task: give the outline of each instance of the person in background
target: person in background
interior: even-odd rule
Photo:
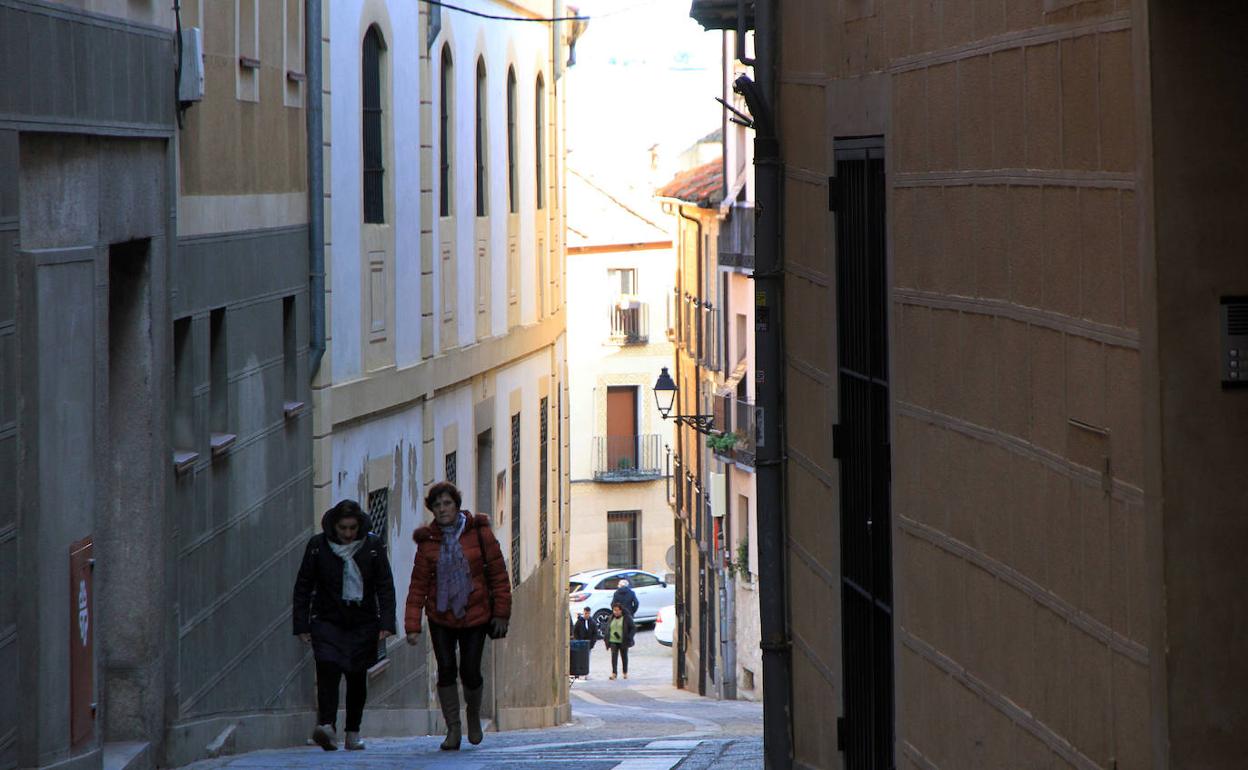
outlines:
[[[377,662],[379,641],[395,634],[395,590],[390,566],[382,540],[368,532],[368,520],[358,503],[343,499],[322,516],[322,533],[310,538],[294,586],[292,603],[293,633],[312,648],[315,661],[319,716],[311,738],[327,752],[338,749],[335,731],[340,679],[346,679],[345,749],[364,750],[359,734],[367,693],[367,670]]]
[[[591,650],[599,636],[599,631],[597,623],[593,619],[590,606],[585,606],[581,615],[577,617],[576,622],[572,630],[572,638],[576,640],[584,640],[589,642]],[[581,679],[587,679],[589,676],[582,676]]]
[[[406,642],[417,645],[423,612],[427,619],[437,666],[437,693],[448,732],[441,750],[460,749],[461,727],[457,678],[463,685],[469,743],[478,744],[483,740],[480,716],[483,688],[481,665],[486,637],[501,639],[507,632],[511,610],[511,590],[505,561],[488,516],[461,511],[462,495],[454,485],[445,481],[431,486],[424,503],[434,516],[432,524],[418,528],[413,534],[416,550],[405,615]]]
[[[581,615],[577,617],[572,634],[573,638],[579,640],[587,640],[591,642],[591,648],[599,637],[598,627],[592,616],[590,606],[585,606]]]
[[[627,578],[621,578],[618,582],[616,590],[613,595],[612,602],[614,604],[619,603],[622,608],[630,617],[636,614],[639,605],[639,601]]]
[[[616,680],[618,669],[617,665],[618,659],[622,658],[623,679],[628,679],[628,649],[634,645],[635,625],[631,614],[625,611],[621,604],[617,602],[612,604],[612,615],[607,621],[604,635],[611,653],[612,669],[611,680]]]

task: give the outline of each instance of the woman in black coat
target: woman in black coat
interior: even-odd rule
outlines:
[[[310,539],[293,589],[293,633],[312,646],[315,660],[318,697],[318,720],[311,738],[326,751],[337,750],[335,731],[339,682],[345,675],[346,688],[345,748],[352,751],[365,748],[358,735],[366,698],[367,669],[376,663],[379,641],[395,634],[395,592],[391,570],[382,541],[368,531],[368,519],[356,501],[342,500],[322,517],[323,532]]]
[[[632,615],[619,602],[612,603],[612,614],[603,625],[602,634],[611,653],[612,673],[609,678],[613,680],[617,679],[619,658],[622,658],[623,670],[623,678],[628,679],[628,650],[634,646],[636,626]]]

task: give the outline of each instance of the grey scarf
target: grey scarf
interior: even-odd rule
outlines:
[[[363,597],[363,580],[354,556],[364,544],[364,538],[345,544],[328,541],[333,553],[344,561],[343,584],[342,600],[350,602],[360,602]]]
[[[437,612],[445,612],[449,607],[455,619],[462,618],[465,614],[468,599],[472,586],[470,569],[460,543],[460,538],[466,525],[467,517],[461,512],[455,524],[448,527],[440,526],[443,535],[437,567]]]

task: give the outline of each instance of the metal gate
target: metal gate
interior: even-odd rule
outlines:
[[[886,272],[884,158],[882,139],[837,141],[836,176],[830,182],[832,208],[836,213],[839,420],[834,433],[834,453],[840,461],[842,632],[843,636],[844,716],[838,727],[838,741],[845,754],[847,770],[892,770],[894,766],[892,582],[887,314],[888,286]]]

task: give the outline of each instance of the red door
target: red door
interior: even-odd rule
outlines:
[[[635,472],[637,465],[637,388],[632,386],[609,387],[607,397],[607,442],[608,472]]]
[[[93,645],[94,625],[92,571],[92,539],[88,537],[70,546],[70,656],[71,744],[76,747],[93,739],[95,718],[93,673],[94,665]]]

